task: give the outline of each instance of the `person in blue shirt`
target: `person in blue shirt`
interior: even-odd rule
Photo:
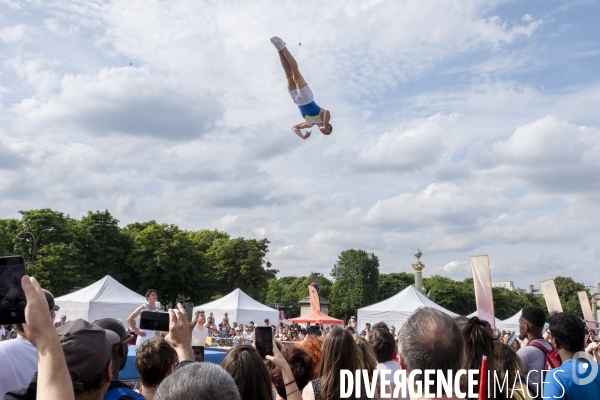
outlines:
[[[303,139],[310,137],[311,131],[307,131],[302,134],[302,129],[310,128],[316,125],[324,135],[330,135],[333,129],[330,123],[330,112],[327,110],[318,106],[314,101],[314,97],[312,91],[299,71],[297,62],[286,47],[286,43],[278,37],[272,37],[271,41],[278,51],[281,63],[286,75],[289,93],[292,99],[299,109],[300,113],[305,120],[293,126],[292,129],[297,135]]]
[[[600,367],[593,357],[585,352],[585,339],[587,331],[584,321],[572,314],[563,312],[555,314],[551,317],[548,331],[550,335],[549,340],[553,347],[559,354],[562,362],[560,366],[547,372],[544,378],[543,393],[543,398],[570,400],[580,399],[593,400],[600,400]]]

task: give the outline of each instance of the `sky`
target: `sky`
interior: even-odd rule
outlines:
[[[361,249],[377,254],[381,273],[410,272],[417,247],[423,252],[424,277],[438,274],[461,280],[471,276],[469,256],[488,254],[493,281],[512,280],[520,288],[562,275],[595,287],[600,281],[600,48],[600,1],[405,0],[315,1],[185,1],[130,0],[126,1],[0,0],[0,218],[19,218],[18,211],[48,207],[79,219],[89,211],[108,210],[123,225],[152,219],[191,230],[217,229],[248,238],[268,238],[271,242],[268,257],[281,276],[320,272],[328,275],[342,250]],[[310,139],[302,140],[289,129],[302,118],[290,99],[277,51],[268,39],[277,35],[286,41],[319,105],[331,111],[333,134],[326,137],[314,128]]]

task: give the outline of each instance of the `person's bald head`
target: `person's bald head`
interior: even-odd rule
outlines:
[[[462,366],[464,354],[464,339],[460,329],[451,317],[433,308],[423,307],[417,310],[406,322],[401,328],[399,336],[399,345],[402,362],[408,373],[414,370],[419,370],[423,371],[429,369],[446,371],[450,370],[454,372],[458,371]],[[432,393],[436,386],[432,385]]]

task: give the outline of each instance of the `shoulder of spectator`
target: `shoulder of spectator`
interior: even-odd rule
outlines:
[[[181,361],[177,366],[174,371],[176,371],[183,367],[187,365],[196,363],[196,361]]]

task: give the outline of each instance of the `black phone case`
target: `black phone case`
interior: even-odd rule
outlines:
[[[146,311],[142,311],[140,317],[140,329],[158,331],[163,331],[168,332],[169,328],[169,312]]]
[[[256,327],[255,330],[255,338],[256,348],[259,353],[264,360],[267,354],[273,356],[273,342],[272,331],[271,327]]]

